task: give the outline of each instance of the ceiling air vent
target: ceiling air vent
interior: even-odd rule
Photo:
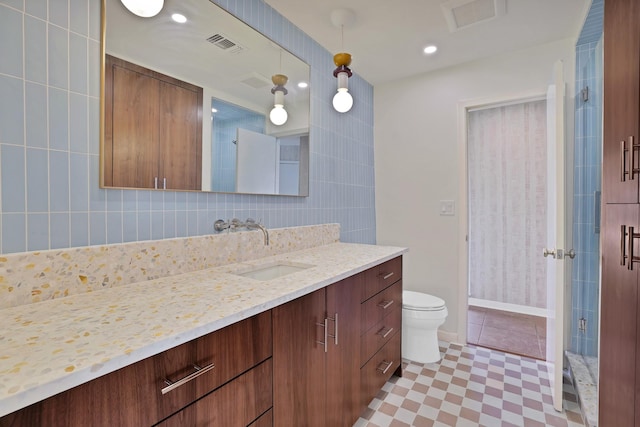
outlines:
[[[505,15],[506,11],[506,0],[450,0],[440,4],[451,33],[461,29]]]
[[[234,42],[224,35],[220,33],[217,33],[207,38],[207,42],[208,41],[223,50],[230,53],[238,53],[245,49],[238,44]]]

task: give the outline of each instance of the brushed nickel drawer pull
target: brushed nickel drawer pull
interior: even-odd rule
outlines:
[[[381,372],[382,374],[386,374],[389,369],[393,364],[393,361],[391,361],[387,362],[383,360],[381,364],[377,367],[377,371]],[[386,367],[383,368],[382,366],[385,365],[386,363]]]
[[[626,254],[626,238],[627,234],[626,229],[626,225],[621,225],[620,252],[620,265],[623,266],[626,264],[627,255]]]
[[[394,300],[388,300],[390,301],[385,300],[378,303],[378,306],[382,308],[382,309],[386,309],[394,303]]]
[[[335,313],[334,318],[328,318],[329,321],[333,321],[334,323],[334,335],[328,334],[327,334],[329,338],[334,338],[334,341],[335,345],[338,345],[338,313]]]
[[[177,388],[215,368],[214,362],[204,367],[201,367],[195,364],[194,363],[193,367],[196,371],[179,380],[174,382],[168,379],[163,380],[167,386],[161,389],[163,395]]]
[[[327,353],[328,351],[328,320],[326,317],[323,322],[324,323],[316,323],[316,325],[324,328],[324,341],[317,341],[315,342],[319,344],[324,346],[324,352]]]
[[[636,144],[634,136],[629,136],[629,169],[628,173],[629,177],[629,180],[635,180],[635,176],[640,170],[635,167],[635,154],[638,149],[640,145]]]
[[[391,272],[383,276],[384,281],[385,280],[393,276],[394,274],[394,272]]]
[[[384,327],[376,334],[382,336],[382,338],[387,338],[389,335],[394,329],[393,327],[390,328],[385,332],[384,333],[385,329]]]

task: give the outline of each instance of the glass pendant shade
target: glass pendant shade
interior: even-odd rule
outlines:
[[[164,4],[164,0],[121,0],[122,4],[132,13],[138,16],[147,18],[152,17],[158,14],[162,9]]]

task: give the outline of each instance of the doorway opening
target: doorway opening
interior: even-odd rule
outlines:
[[[546,264],[540,250],[545,246],[547,233],[547,103],[544,97],[467,109],[467,142],[468,274],[467,342],[473,344],[544,360],[546,356],[546,307],[547,303]]]

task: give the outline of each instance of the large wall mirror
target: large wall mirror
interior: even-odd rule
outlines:
[[[309,66],[301,60],[209,0],[165,0],[163,10],[153,18],[143,18],[133,15],[117,0],[103,0],[105,12],[103,22],[103,131],[101,137],[101,185],[105,187],[207,191],[254,194],[308,195],[309,160]],[[287,118],[284,124],[275,125],[269,118],[278,94],[283,99]],[[171,17],[175,13],[185,16],[186,22],[177,22]],[[272,75],[286,75],[286,80],[272,81]]]

